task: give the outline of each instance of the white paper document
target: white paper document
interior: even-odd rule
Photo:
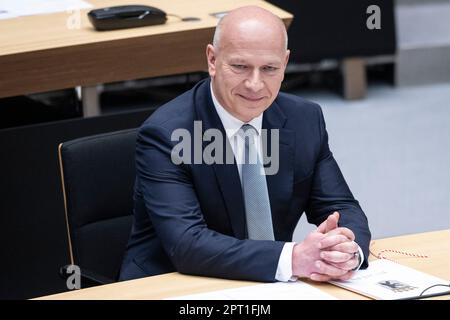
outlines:
[[[303,282],[298,281],[296,282],[287,282],[289,283],[280,282],[265,284],[261,284],[232,289],[228,289],[217,291],[181,296],[168,298],[171,300],[336,300],[336,298],[310,285]]]
[[[437,284],[448,285],[446,286],[437,286],[425,291],[423,295],[435,294],[442,292],[450,292],[449,281],[436,277],[396,263],[388,260],[380,259],[369,263],[369,268],[365,270],[359,270],[352,279],[345,281],[330,281],[330,283],[375,299],[384,300],[410,299],[417,298],[426,289]]]
[[[22,16],[51,13],[58,12],[63,12],[65,11],[69,12],[74,10],[90,8],[93,6],[86,1],[80,0],[2,0],[0,3],[0,19],[4,19]]]

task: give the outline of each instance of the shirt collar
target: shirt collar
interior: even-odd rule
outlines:
[[[212,86],[212,81],[210,84],[211,95],[213,102],[215,108],[223,125],[228,138],[231,139],[246,122],[241,121],[232,115],[219,103],[214,94]],[[254,118],[246,124],[252,125],[257,131],[259,136],[261,133],[263,115],[262,112],[260,115]]]

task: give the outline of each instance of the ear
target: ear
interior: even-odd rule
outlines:
[[[208,44],[206,48],[206,53],[208,65],[208,70],[210,77],[214,77],[215,76],[216,66],[215,67],[216,59],[216,54],[215,49],[212,44]]]
[[[286,50],[286,54],[284,67],[286,68],[288,63],[290,54],[290,50]]]
[[[290,50],[286,50],[285,60],[284,63],[284,67],[282,79],[281,81],[283,81],[284,80],[285,72],[289,59],[290,54]]]

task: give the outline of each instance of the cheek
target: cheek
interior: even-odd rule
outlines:
[[[270,91],[273,94],[277,93],[279,90],[280,89],[282,80],[283,80],[282,77],[274,77],[276,78],[272,78],[267,81],[267,87]]]
[[[223,82],[224,86],[229,94],[232,95],[238,92],[239,92],[240,88],[243,87],[243,80],[241,80],[241,78],[234,75],[230,75],[225,77]]]

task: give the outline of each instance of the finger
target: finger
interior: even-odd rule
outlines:
[[[337,235],[335,235],[327,236],[319,242],[318,246],[322,249],[329,248],[342,243],[351,242],[346,236],[339,234]]]
[[[323,261],[319,260],[314,263],[315,271],[315,273],[318,273],[331,276],[332,277],[338,277],[344,275],[344,274],[349,271],[341,269],[331,265]]]
[[[341,263],[346,262],[354,258],[354,254],[350,253],[345,253],[337,251],[323,251],[320,253],[320,257],[327,262],[337,263]]]
[[[317,227],[316,232],[325,233],[326,233],[326,230],[327,220],[324,221]]]
[[[340,263],[336,263],[328,262],[332,265],[338,268],[349,271],[354,269],[358,266],[359,262],[359,260],[355,258],[345,262]]]
[[[326,233],[330,232],[332,230],[336,229],[338,226],[339,214],[338,212],[334,212],[333,214],[328,217],[326,225]]]
[[[310,275],[310,279],[314,281],[323,282],[324,282],[328,281],[332,279],[330,276],[317,273],[313,273]]]
[[[331,247],[327,248],[327,250],[332,251],[337,251],[341,252],[354,254],[354,253],[358,252],[358,245],[353,241],[351,242],[344,242]]]
[[[327,219],[322,222],[316,230],[318,232],[322,233],[326,233],[337,227],[337,222],[339,219],[339,214],[338,212],[334,212],[333,214],[328,216]]]
[[[328,235],[332,235],[341,234],[345,236],[350,240],[353,241],[355,240],[355,236],[353,232],[349,229],[345,227],[339,227],[332,230],[327,233]]]

